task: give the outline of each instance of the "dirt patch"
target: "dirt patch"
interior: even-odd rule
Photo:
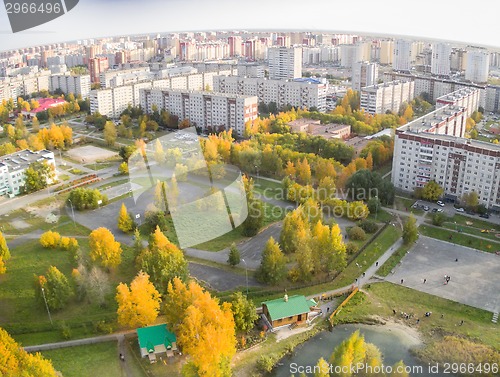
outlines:
[[[67,153],[70,157],[76,161],[84,163],[95,162],[99,160],[105,160],[109,158],[113,157],[117,155],[117,153],[101,148],[89,145],[83,147],[75,148],[68,151]]]
[[[366,326],[374,326],[385,329],[392,332],[400,338],[407,344],[410,346],[418,346],[423,344],[422,336],[416,328],[408,326],[407,325],[390,318],[384,318],[377,316],[372,316],[382,324],[374,325],[363,325]]]
[[[13,227],[18,230],[26,229],[30,227],[30,224],[26,222],[22,219],[17,218],[13,220],[10,223],[12,226]]]
[[[46,206],[38,207],[26,207],[25,209],[30,215],[38,217],[44,219],[45,222],[50,223],[55,223],[59,220],[60,216],[60,204],[56,202]]]

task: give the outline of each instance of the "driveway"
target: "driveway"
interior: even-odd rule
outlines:
[[[192,262],[189,262],[189,269],[191,276],[192,276],[208,284],[212,288],[218,291],[226,291],[233,290],[239,287],[241,291],[244,291],[246,286],[246,277],[247,276],[225,270]],[[248,286],[261,286],[263,285],[256,281],[254,277],[249,275],[248,278]]]

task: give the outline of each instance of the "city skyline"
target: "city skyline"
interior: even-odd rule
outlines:
[[[37,45],[89,38],[123,35],[199,30],[303,30],[398,36],[406,36],[410,38],[431,39],[461,43],[500,47],[496,37],[500,32],[500,26],[495,21],[494,16],[500,9],[500,5],[478,1],[490,10],[481,16],[481,23],[488,28],[479,28],[452,26],[442,20],[442,15],[446,14],[448,20],[454,19],[453,25],[471,21],[469,14],[449,1],[437,3],[427,0],[420,2],[418,8],[411,9],[411,20],[406,16],[407,10],[401,8],[395,0],[384,1],[383,6],[373,7],[372,2],[362,0],[359,4],[361,8],[371,6],[370,12],[362,12],[351,17],[353,11],[348,4],[335,4],[322,0],[308,3],[311,10],[311,17],[304,17],[303,4],[296,1],[286,3],[289,11],[285,12],[282,4],[265,2],[257,0],[251,8],[226,1],[204,2],[193,0],[182,2],[174,0],[166,4],[157,0],[147,0],[147,4],[138,11],[132,1],[117,2],[112,0],[108,1],[82,0],[73,11],[46,24],[15,34],[11,32],[6,12],[0,10],[0,35],[0,51]],[[167,9],[170,14],[164,15],[163,9]],[[240,17],[244,11],[245,17]],[[480,7],[476,1],[475,6]]]

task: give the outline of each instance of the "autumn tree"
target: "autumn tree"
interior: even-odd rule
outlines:
[[[311,169],[307,159],[305,157],[302,161],[298,161],[296,164],[296,171],[297,179],[300,184],[306,185],[311,183]]]
[[[80,301],[85,299],[89,304],[97,304],[104,307],[107,303],[107,297],[111,290],[111,286],[108,274],[96,266],[92,266],[90,269],[83,264],[79,264],[78,268],[72,270],[72,275],[75,285],[77,297]]]
[[[228,264],[232,266],[235,266],[239,264],[241,260],[240,257],[240,253],[238,249],[234,243],[233,243],[230,248],[228,258]]]
[[[40,353],[28,353],[4,330],[0,327],[0,375],[7,377],[23,376],[24,377],[56,377],[58,375],[52,365],[51,361],[42,357]]]
[[[266,244],[262,254],[261,264],[257,272],[257,276],[261,281],[272,284],[276,284],[283,280],[286,274],[286,260],[285,256],[281,250],[279,244],[275,241],[273,237],[270,237]]]
[[[169,283],[176,277],[180,278],[182,281],[186,281],[189,274],[187,262],[182,252],[177,246],[170,242],[166,236],[162,232],[158,226],[150,237],[148,248],[142,250],[137,260],[138,267],[150,275],[151,280],[157,289],[162,293],[166,292]]]
[[[468,208],[474,210],[478,207],[479,203],[479,198],[478,194],[474,191],[470,191],[472,192],[467,192],[462,195],[461,202]]]
[[[243,332],[247,333],[255,326],[255,322],[259,317],[256,311],[254,303],[246,297],[240,292],[235,292],[231,297],[231,310],[233,314],[235,324],[235,328],[237,332]]]
[[[107,121],[104,126],[103,135],[105,140],[108,145],[108,146],[112,146],[115,144],[117,136],[117,132],[115,124],[111,121]]]
[[[341,271],[346,265],[346,247],[342,239],[340,228],[337,223],[330,229],[328,225],[324,225],[320,222],[317,222],[312,228],[311,232],[310,245],[314,259],[314,268],[316,272],[325,272],[330,273],[333,271]]]
[[[123,162],[119,165],[118,170],[118,172],[122,175],[128,175],[129,173],[129,169],[128,164],[127,162]]]
[[[6,266],[3,258],[0,255],[0,275],[1,275],[5,274],[7,270],[6,271]]]
[[[284,218],[282,230],[280,236],[280,244],[285,254],[290,254],[295,252],[299,249],[301,237],[307,237],[309,236],[306,230],[310,227],[304,215],[302,207],[300,207],[289,213]]]
[[[220,305],[218,299],[214,298],[195,282],[190,282],[188,286],[176,277],[168,286],[168,294],[165,300],[165,310],[167,326],[177,335],[177,339],[184,352],[190,356],[188,367],[201,377],[231,377],[231,360],[236,351],[235,325],[230,303],[224,303]]]
[[[48,231],[42,234],[39,241],[42,247],[46,248],[50,248],[54,249],[58,247],[61,240],[61,236],[58,232],[52,231]]]
[[[403,232],[402,236],[404,243],[408,245],[414,243],[418,238],[418,229],[416,220],[414,216],[410,214],[410,216],[403,226]]]
[[[248,178],[247,176],[243,176],[243,182],[244,188],[246,195],[247,201],[248,213],[247,218],[243,221],[242,226],[242,234],[248,237],[255,236],[263,225],[264,217],[264,210],[262,202],[258,199],[254,197],[253,191],[254,183],[252,178]]]
[[[24,190],[28,193],[34,192],[43,189],[47,187],[49,180],[53,178],[54,174],[54,169],[53,165],[49,165],[46,161],[37,161],[30,164],[28,168],[24,171],[25,181]]]
[[[131,217],[126,208],[125,203],[122,203],[122,205],[119,213],[118,222],[118,229],[126,233],[132,231],[134,227],[134,223]]]
[[[161,298],[160,294],[149,280],[149,275],[141,271],[130,284],[130,289],[125,283],[120,283],[117,288],[116,300],[118,304],[117,314],[118,316],[118,323],[123,326],[134,328],[141,327],[154,323],[159,313]]]
[[[40,288],[44,290],[45,297],[48,307],[53,310],[59,310],[65,307],[73,293],[72,289],[65,275],[60,272],[55,266],[50,266],[44,278],[39,281],[41,281]],[[36,295],[40,295],[38,291]]]
[[[2,232],[0,232],[0,258],[2,258],[4,262],[11,258],[11,254],[10,256],[10,251],[5,238]]]
[[[35,116],[32,120],[32,131],[33,133],[37,133],[38,132],[40,128],[40,124],[38,118],[36,117]]]
[[[429,180],[431,181],[427,182],[423,188],[422,193],[422,198],[429,201],[435,201],[439,199],[442,195],[444,193],[444,189],[434,180]]]
[[[329,370],[330,372],[330,366],[327,361],[323,358],[320,358],[316,366],[317,366],[317,371],[315,371],[314,377],[330,377]]]
[[[117,266],[121,263],[121,257],[122,251],[120,243],[116,241],[112,233],[106,228],[101,227],[92,231],[89,236],[90,258],[94,261],[98,261],[104,268],[113,268]]]

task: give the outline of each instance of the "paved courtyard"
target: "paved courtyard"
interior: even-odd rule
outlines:
[[[403,285],[421,291],[492,312],[500,311],[500,256],[493,253],[488,253],[423,236],[420,237],[416,244],[403,259],[401,264],[387,278],[387,280],[400,285],[403,278]],[[450,282],[444,285],[444,275],[450,276]]]

